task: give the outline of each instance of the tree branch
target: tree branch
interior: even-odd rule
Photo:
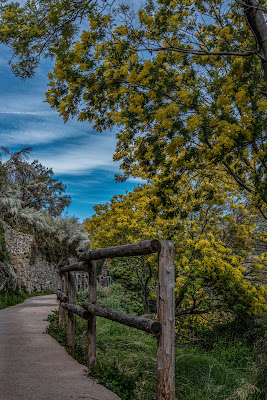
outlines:
[[[229,56],[244,57],[249,56],[256,55],[263,59],[264,59],[260,53],[256,50],[247,51],[241,52],[237,52],[231,51],[225,52],[221,51],[215,52],[203,50],[186,49],[182,48],[177,48],[172,46],[168,46],[166,47],[153,48],[139,49],[135,50],[138,51],[148,51],[152,53],[152,52],[165,51],[172,51],[180,53],[197,55],[222,56]]]

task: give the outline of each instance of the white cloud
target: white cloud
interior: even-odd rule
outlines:
[[[114,135],[103,134],[93,135],[88,134],[88,136],[78,140],[75,145],[67,144],[61,147],[54,146],[52,149],[43,151],[36,152],[36,157],[44,166],[52,168],[55,175],[83,175],[87,174],[91,171],[98,169],[117,171],[119,167],[118,163],[113,163],[113,154],[115,150],[116,139]]]
[[[78,186],[82,188],[83,187],[88,187],[88,185],[92,185],[101,184],[103,181],[99,179],[93,179],[87,180],[87,179],[83,177],[82,181],[80,180],[73,181],[73,179],[67,180],[69,179],[64,179],[64,183],[67,185],[71,184],[73,186]]]
[[[40,126],[38,130],[37,126],[36,129],[19,129],[16,131],[8,131],[0,132],[1,143],[7,147],[22,145],[27,145],[31,146],[38,145],[47,144],[51,143],[55,141],[69,138],[73,136],[73,131],[68,130],[64,131],[57,128],[52,129],[52,127],[48,125],[47,128]]]
[[[19,111],[0,111],[0,114],[20,115],[34,115],[39,116],[54,115],[54,112],[52,111]]]
[[[49,105],[44,102],[45,98],[45,88],[43,91],[38,88],[38,90],[34,90],[25,85],[25,87],[13,88],[14,92],[10,94],[4,94],[0,96],[1,102],[0,112],[7,114],[9,113],[14,114],[28,114],[37,113],[43,114],[48,112],[56,115],[56,111],[52,111]],[[25,84],[29,82],[27,81]]]
[[[138,184],[138,183],[142,183],[142,184],[147,182],[147,181],[141,178],[137,177],[130,177],[126,180],[129,182],[130,182]]]
[[[49,111],[47,112],[14,112],[6,118],[0,111],[1,123],[2,127],[0,133],[1,144],[7,147],[17,147],[20,145],[25,145],[32,146],[50,144],[57,141],[71,138],[77,135],[79,138],[87,135],[92,131],[91,124],[83,124],[70,120],[66,125],[58,115],[48,115]],[[3,113],[7,115],[11,113]]]

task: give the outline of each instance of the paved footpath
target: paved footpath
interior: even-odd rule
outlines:
[[[49,335],[44,333],[48,322],[44,320],[50,312],[58,307],[55,295],[28,298],[24,303],[0,310],[0,400],[76,400],[80,399],[97,400],[121,400],[116,395],[87,377],[85,372],[86,367],[76,361]]]

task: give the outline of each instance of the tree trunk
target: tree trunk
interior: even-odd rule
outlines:
[[[146,314],[150,314],[150,310],[148,298],[148,294],[146,290],[143,293],[143,297],[142,295],[143,300],[144,312]]]
[[[256,39],[260,49],[261,55],[263,58],[263,69],[266,86],[267,89],[267,24],[264,15],[263,11],[261,9],[261,5],[258,0],[244,0],[245,5],[244,6],[244,12],[247,19],[248,24],[254,35]]]

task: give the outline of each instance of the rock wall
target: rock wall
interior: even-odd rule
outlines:
[[[17,282],[20,289],[25,287],[28,292],[39,291],[55,291],[59,286],[59,278],[55,270],[55,265],[49,263],[41,253],[37,254],[34,258],[34,262],[32,262],[32,253],[34,244],[34,239],[33,235],[22,233],[12,229],[6,222],[0,221],[5,231],[5,245],[11,257],[11,263],[14,267],[17,274]]]

